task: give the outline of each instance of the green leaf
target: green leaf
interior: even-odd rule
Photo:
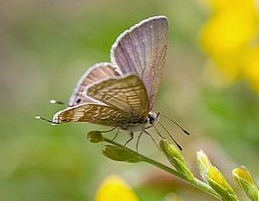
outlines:
[[[130,150],[124,147],[120,147],[112,145],[107,145],[104,147],[106,147],[102,152],[104,156],[105,156],[112,160],[117,161],[123,161],[131,163],[135,163],[143,161],[142,158],[133,151]]]

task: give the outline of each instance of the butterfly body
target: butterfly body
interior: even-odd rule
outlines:
[[[155,122],[158,118],[158,114],[154,112],[150,112],[145,120],[146,121],[140,122],[130,122],[127,124],[118,126],[120,127],[120,129],[128,131],[129,133],[134,132],[140,132],[152,127]]]
[[[169,28],[166,16],[158,16],[146,19],[127,30],[120,35],[112,47],[111,52],[111,63],[99,63],[94,65],[85,72],[78,82],[70,98],[67,108],[58,112],[53,116],[52,123],[56,124],[72,122],[85,122],[114,127],[131,133],[144,131],[153,126],[159,115],[152,111],[157,94],[159,88],[167,51],[168,41],[168,36]]]

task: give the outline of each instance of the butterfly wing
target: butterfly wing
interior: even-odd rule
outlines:
[[[80,104],[89,102],[91,103],[95,103],[96,101],[87,96],[85,91],[87,87],[95,82],[100,81],[100,80],[105,78],[119,76],[119,74],[116,70],[117,67],[110,63],[98,63],[88,69],[82,76],[78,82],[69,100],[69,101],[68,105],[71,107]]]
[[[151,110],[155,101],[160,84],[161,77],[163,69],[165,62],[165,57],[167,52],[169,29],[167,18],[164,16],[158,16],[156,17],[152,17],[145,20],[134,26],[120,35],[117,40],[113,45],[111,51],[111,61],[120,68],[122,74],[130,73],[139,76],[143,82],[146,88],[148,96],[149,102],[149,110]]]
[[[146,120],[148,113],[148,100],[145,88],[141,80],[137,76],[133,75],[130,75],[124,78],[122,77],[113,78],[99,82],[90,87],[87,91],[87,95],[99,101],[102,104],[91,103],[87,103],[70,107],[55,114],[53,118],[53,122],[54,124],[70,122],[86,122],[103,125],[114,126],[116,127],[119,126],[126,128],[134,124],[142,123]]]
[[[129,75],[124,78],[120,77],[108,79],[95,84],[87,89],[87,95],[105,104],[110,106],[115,107],[128,113],[129,113],[132,119],[132,122],[141,122],[146,120],[148,113],[148,102],[147,93],[145,87],[139,77],[133,75]]]
[[[103,105],[87,103],[85,104],[77,105],[73,107],[68,107],[67,109],[57,112],[54,116],[52,121],[54,125],[55,124],[65,123],[72,122],[87,122],[95,124],[111,126],[117,127],[117,126],[121,125],[129,119],[130,119],[129,115],[125,112],[117,108]]]
[[[112,47],[111,54],[111,59],[112,63],[103,63],[97,64],[86,71],[79,81],[70,99],[69,103],[70,107],[55,114],[53,118],[53,123],[73,122],[86,122],[104,125],[115,126],[128,125],[142,123],[146,120],[148,113],[152,108],[159,88],[161,76],[167,51],[168,41],[168,23],[166,17],[162,16],[150,18],[141,22],[125,32],[120,36]]]

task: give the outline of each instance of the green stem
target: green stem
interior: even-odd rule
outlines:
[[[142,158],[142,160],[157,167],[174,175],[182,179],[186,182],[202,190],[216,198],[220,200],[222,200],[222,198],[207,184],[196,178],[194,180],[190,180],[186,179],[185,175],[184,175],[173,169],[167,166],[149,158],[143,155],[128,148],[116,142],[104,137],[103,140],[109,143],[127,150],[137,155]]]

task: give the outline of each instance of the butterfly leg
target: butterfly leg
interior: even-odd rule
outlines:
[[[123,147],[123,149],[121,149],[120,154],[123,154],[121,153],[125,150],[124,149],[128,143],[132,140],[133,140],[134,136],[134,134],[132,131],[130,134],[130,137],[126,142]]]
[[[134,136],[134,133],[132,131],[130,134],[130,138],[128,139],[124,145],[125,148],[126,146],[129,142],[133,140]]]
[[[110,132],[116,129],[118,127],[114,127],[114,128],[104,131],[101,131],[99,132],[106,133]]]
[[[150,133],[145,130],[143,132],[149,135],[154,143],[155,143],[158,148],[160,149],[159,145],[157,143]]]
[[[114,141],[117,137],[119,133],[119,130],[118,130],[115,135],[111,140]]]
[[[141,132],[138,137],[136,145],[136,150],[138,153],[138,148],[141,136],[142,136],[143,132]]]
[[[167,138],[163,137],[155,125],[154,126],[154,127],[157,133],[162,139],[166,139]]]

